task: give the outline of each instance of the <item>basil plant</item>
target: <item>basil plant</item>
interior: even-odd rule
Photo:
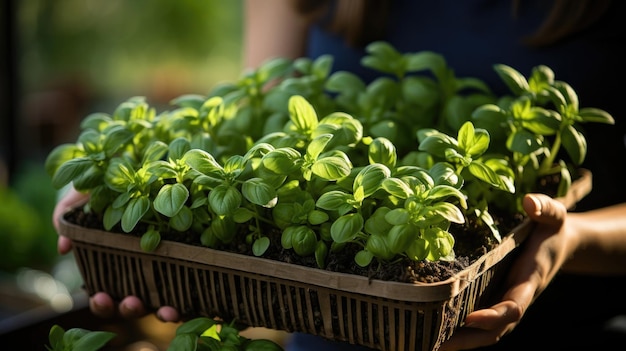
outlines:
[[[566,192],[585,157],[586,143],[580,125],[588,122],[615,123],[609,113],[596,108],[580,108],[575,91],[545,66],[537,66],[528,78],[507,65],[494,65],[495,71],[510,88],[510,95],[497,96],[479,79],[456,77],[441,55],[431,52],[401,53],[386,42],[371,43],[361,64],[382,74],[368,84],[349,71],[332,72],[332,57],[269,60],[254,71],[246,71],[238,80],[214,87],[206,96],[189,94],[173,99],[170,110],[158,112],[142,97],[132,97],[121,103],[111,114],[93,113],[83,120],[77,142],[59,145],[49,154],[45,165],[57,189],[69,184],[90,196],[83,210],[100,216],[104,230],[140,233],[142,249],[155,250],[165,233],[177,232],[204,246],[219,249],[233,243],[246,243],[255,256],[263,256],[274,244],[301,256],[313,256],[319,267],[326,267],[330,252],[339,254],[349,245],[360,248],[352,253],[357,265],[383,264],[405,256],[413,260],[451,260],[455,258],[456,227],[470,221],[484,227],[496,244],[502,237],[494,213],[520,214],[522,194],[536,189],[541,177],[558,173],[561,182],[556,196]]]

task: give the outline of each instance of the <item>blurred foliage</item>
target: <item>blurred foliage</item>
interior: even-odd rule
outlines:
[[[240,59],[242,0],[106,0],[26,0],[17,2],[20,50],[21,77],[24,90],[29,91],[50,80],[61,79],[65,76],[77,76],[88,81],[97,94],[127,95],[129,91],[147,89],[162,75],[173,75],[178,85],[189,91],[203,93],[218,81],[236,79],[241,69]]]
[[[40,165],[30,164],[19,171],[14,185],[10,187],[0,186],[0,258],[0,270],[7,272],[14,272],[21,267],[28,267],[49,270],[59,257],[56,248],[57,235],[52,224],[51,214],[56,202],[56,193],[51,185],[51,181]]]

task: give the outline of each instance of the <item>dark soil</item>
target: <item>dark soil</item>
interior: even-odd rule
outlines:
[[[354,262],[354,256],[361,248],[357,245],[347,245],[341,255],[329,253],[326,270],[360,275],[374,279],[403,282],[421,282],[430,283],[445,280],[466,267],[494,247],[497,243],[488,229],[477,225],[469,219],[464,225],[455,225],[449,230],[455,236],[455,260],[432,262],[424,260],[416,262],[406,258],[384,264],[384,266],[373,261],[368,267],[361,267]],[[271,245],[263,257],[270,259],[311,267],[317,267],[314,256],[302,257],[291,250],[284,249],[279,245]],[[79,208],[65,215],[68,221],[86,227],[103,230],[101,217],[91,213],[85,213]],[[199,233],[185,232],[161,233],[162,240],[176,241],[200,246]],[[226,251],[248,255],[253,255],[250,246],[241,241],[236,241],[219,248]],[[507,217],[506,221],[497,220],[501,233],[505,234],[524,219],[520,215],[514,218]],[[272,243],[280,243],[280,232],[271,229],[267,234]],[[138,233],[146,232],[139,225],[136,229]],[[113,228],[115,232],[123,233],[120,228]],[[125,235],[141,235],[134,232]],[[236,237],[245,238],[245,234]]]

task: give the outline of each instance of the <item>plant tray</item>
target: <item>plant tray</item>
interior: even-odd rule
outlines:
[[[166,305],[173,306],[186,315],[220,317],[226,320],[235,320],[251,327],[264,327],[291,332],[301,332],[387,351],[414,350],[435,351],[455,330],[469,313],[487,304],[496,290],[501,275],[507,271],[514,257],[514,250],[526,237],[534,225],[529,219],[523,222],[502,239],[502,243],[453,277],[438,283],[402,283],[369,279],[365,277],[316,269],[282,262],[169,241],[163,241],[155,251],[148,253],[141,250],[138,237],[84,228],[62,219],[60,233],[72,239],[75,258],[84,281],[84,287],[89,295],[102,290],[118,300],[131,294],[141,298],[149,309]],[[586,170],[562,200],[570,208],[591,190],[591,174]]]

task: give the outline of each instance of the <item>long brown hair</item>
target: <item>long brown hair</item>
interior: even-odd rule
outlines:
[[[331,19],[326,23],[329,30],[344,37],[347,43],[352,46],[362,47],[367,43],[384,38],[385,31],[390,10],[391,0],[335,0],[336,8],[329,9],[334,0],[292,0],[297,11],[311,21],[319,20],[329,10],[334,11]],[[521,40],[528,45],[537,47],[550,45],[555,43],[588,28],[599,20],[609,7],[612,0],[554,0],[547,17],[535,32]],[[523,0],[512,0],[512,19],[516,17]]]

